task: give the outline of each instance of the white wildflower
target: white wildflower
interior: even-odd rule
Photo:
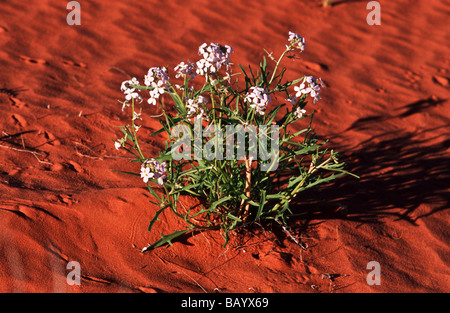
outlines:
[[[138,92],[139,92],[134,86],[139,86],[139,83],[136,78],[132,78],[131,80],[127,80],[121,83],[121,90],[124,94],[125,96],[125,100],[123,104],[122,110],[126,109],[125,108],[132,99],[136,99],[142,101],[142,98]]]
[[[133,112],[133,115],[132,120],[134,121],[138,119],[142,120],[141,115],[142,113],[141,112],[137,113],[138,112]]]
[[[299,106],[294,113],[294,116],[298,119],[300,119],[303,115],[304,113],[305,115],[306,111],[307,110],[301,109]]]
[[[286,46],[290,51],[294,51],[293,47],[294,48],[298,49],[301,52],[303,52],[306,46],[305,39],[299,35],[293,32],[289,31],[289,36],[288,40],[289,42],[289,46]]]
[[[205,43],[199,47],[198,53],[204,58],[196,62],[196,73],[207,77],[211,74],[218,72],[222,66],[226,66],[226,70],[227,72],[230,66],[230,61],[229,54],[233,53],[233,49],[228,45],[222,45],[215,43],[211,43],[209,46]]]
[[[249,103],[251,108],[254,108],[260,115],[264,115],[267,105],[271,102],[271,98],[266,89],[263,88],[258,86],[255,86],[250,88],[250,92],[248,92],[244,100],[245,102]]]
[[[320,98],[321,87],[324,87],[323,83],[321,79],[317,79],[311,76],[308,76],[304,78],[302,82],[299,86],[295,86],[294,89],[296,92],[296,97],[300,97],[304,94],[309,94],[313,99],[314,97],[314,103],[321,99]]]
[[[188,61],[187,62],[187,63],[182,62],[177,65],[174,69],[177,73],[175,76],[176,78],[183,77],[191,76],[191,78],[194,78],[196,75],[196,71],[195,66],[192,62]]]
[[[195,114],[196,114],[196,118],[198,119],[204,116],[204,110],[201,104],[205,105],[206,104],[206,100],[203,96],[199,95],[196,99],[187,99],[186,104],[186,108],[188,109],[187,116],[188,118]]]
[[[160,96],[164,94],[168,86],[168,82],[169,78],[166,67],[153,67],[149,69],[147,76],[145,74],[145,82],[144,80],[145,85],[153,89],[149,91],[150,97],[148,101],[149,104],[156,105],[156,101]]]
[[[141,178],[143,179],[144,183],[147,183],[149,179],[157,179],[158,184],[161,185],[163,184],[163,180],[167,177],[166,166],[166,162],[159,163],[159,162],[154,159],[149,159],[151,160],[147,160],[142,164],[141,169]]]
[[[141,178],[143,179],[144,183],[147,183],[149,179],[153,178],[154,174],[155,173],[150,172],[150,168],[146,167],[142,166],[144,167],[141,167]]]

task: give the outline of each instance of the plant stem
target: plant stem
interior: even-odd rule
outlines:
[[[245,169],[246,167],[245,176],[245,184],[244,193],[247,198],[249,201],[250,200],[251,192],[251,165],[252,161],[249,156],[245,161]],[[249,212],[249,205],[248,201],[245,205],[245,209],[244,207],[244,203],[246,202],[243,198],[240,205],[240,211],[239,215],[243,216],[243,220],[247,219]]]
[[[135,112],[134,109],[134,97],[132,100],[132,129],[134,141],[135,149],[138,153],[141,159],[145,159],[145,158],[141,150],[139,145],[135,128],[134,117]]]
[[[290,47],[289,49],[286,49],[282,54],[278,60],[275,67],[270,80],[268,83],[268,86],[270,86],[273,81],[274,78],[277,71],[279,65],[281,61],[284,57],[287,52],[290,51]]]
[[[319,165],[315,166],[314,162],[311,163],[308,172],[304,177],[297,185],[291,193],[290,195],[289,195],[274,206],[268,213],[270,213],[276,211],[276,210],[287,202],[291,201],[294,196],[298,193],[299,189],[303,186],[305,182],[307,177],[318,169],[322,167],[327,164],[330,160],[331,159],[327,159]]]

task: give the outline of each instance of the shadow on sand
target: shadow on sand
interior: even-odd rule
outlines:
[[[381,218],[388,217],[405,220],[414,225],[419,218],[450,208],[450,125],[446,125],[412,133],[403,130],[382,132],[363,142],[356,148],[350,150],[346,147],[337,148],[338,151],[350,151],[346,155],[344,160],[347,164],[347,170],[360,176],[359,180],[349,176],[345,176],[324,187],[307,191],[299,195],[297,201],[291,205],[300,220],[306,221],[314,219],[343,219],[364,222],[381,222]],[[355,122],[348,130],[355,130],[359,131],[372,130],[381,125],[386,121],[409,116],[429,107],[441,104],[444,100],[425,99],[405,106],[403,110],[394,116],[378,116],[361,119]],[[426,212],[416,210],[423,204],[430,205],[430,210]]]

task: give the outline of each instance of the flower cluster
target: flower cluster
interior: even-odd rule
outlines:
[[[304,78],[302,82],[299,86],[295,86],[294,89],[297,92],[296,95],[297,98],[302,96],[304,94],[308,94],[308,92],[313,99],[314,97],[314,103],[321,99],[320,98],[321,87],[324,87],[324,85],[321,79],[322,78],[317,79],[311,76],[308,76]]]
[[[122,112],[130,100],[135,99],[142,100],[142,98],[133,86],[139,85],[139,81],[135,78],[130,79],[132,80],[127,80],[123,82],[122,81],[121,90],[125,96],[125,100],[123,103]]]
[[[289,46],[286,46],[287,49],[289,49],[289,51],[294,51],[293,47],[294,48],[298,49],[302,53],[306,46],[305,39],[299,35],[295,33],[290,31],[288,40],[289,42]]]
[[[160,163],[154,159],[149,159],[151,160],[147,160],[142,164],[140,173],[142,180],[143,178],[144,183],[147,183],[149,179],[156,179],[159,185],[163,185],[163,181],[167,176],[166,167],[166,163],[164,162]]]
[[[196,74],[196,70],[195,66],[192,62],[188,61],[188,63],[180,62],[174,69],[177,74],[175,76],[176,78],[183,77],[191,76],[192,79],[195,78]]]
[[[188,110],[187,115],[188,118],[195,114],[197,119],[201,118],[204,114],[204,110],[201,104],[205,105],[206,104],[206,100],[203,96],[199,95],[196,99],[187,99],[186,106]]]
[[[145,74],[145,85],[154,88],[149,92],[150,96],[148,103],[151,104],[156,105],[156,101],[160,95],[164,94],[168,83],[169,78],[167,70],[165,67],[153,67],[149,69],[147,76]]]
[[[228,45],[224,46],[216,43],[211,43],[209,46],[205,43],[199,47],[198,53],[204,58],[196,62],[197,69],[196,70],[197,74],[202,75],[208,77],[209,74],[217,73],[221,67],[225,65],[228,71],[230,65],[230,61],[229,54],[233,53],[233,49]]]
[[[256,110],[260,115],[264,115],[265,113],[266,108],[271,101],[271,98],[266,89],[263,88],[258,86],[253,86],[255,87],[250,87],[250,92],[248,92],[244,100],[246,102],[250,104],[250,107],[256,109]]]

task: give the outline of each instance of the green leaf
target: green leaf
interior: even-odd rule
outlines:
[[[289,203],[290,202],[286,201],[283,206],[283,208],[279,211],[278,212],[275,218],[275,219],[279,219],[277,218],[282,217],[283,221],[284,221],[285,212],[287,211],[292,214],[292,213],[289,208]]]
[[[158,218],[161,213],[168,207],[169,207],[169,205],[165,205],[165,206],[161,208],[161,209],[156,212],[153,218],[150,222],[148,227],[148,231],[152,231],[151,230],[155,222],[159,220]]]
[[[299,183],[303,180],[305,180],[306,177],[302,176],[299,176],[297,177],[294,176],[289,179],[288,187],[286,188],[290,188],[293,187]]]
[[[166,130],[164,126],[163,128],[162,128],[157,131],[150,134],[150,136],[153,136],[163,132]]]
[[[303,133],[308,131],[308,129],[305,129],[301,130],[287,137],[287,140],[291,140],[291,139],[296,137]]]
[[[227,213],[225,216],[229,218],[238,222],[242,222],[242,219],[239,218],[235,216],[230,213]]]
[[[145,252],[159,247],[166,244],[172,245],[172,240],[192,230],[190,229],[186,229],[184,230],[176,231],[171,234],[167,235],[167,236],[161,233],[161,239],[160,239],[154,243],[142,249],[142,252]]]
[[[129,129],[127,128],[129,127],[120,127],[120,128],[123,133],[128,139],[128,140],[133,141],[134,141],[134,139],[133,135]]]
[[[275,199],[280,199],[285,198],[285,195],[281,192],[280,192],[276,194],[271,194],[266,196],[266,199],[270,200]]]
[[[261,193],[260,203],[255,219],[256,221],[259,220],[260,217],[262,213],[262,211],[266,203],[266,190],[262,190]]]
[[[223,226],[221,228],[224,234],[224,242],[225,240],[223,247],[224,249],[227,245],[229,240],[229,232],[227,228]]]
[[[250,85],[250,79],[246,72],[241,64],[238,64],[238,65],[242,71],[245,77],[245,82],[246,86],[245,88],[246,90],[249,89]]]
[[[166,161],[171,161],[173,158],[171,153],[165,153],[167,154],[163,154],[155,158],[155,160],[159,162],[160,163]]]
[[[111,169],[111,171],[120,173],[125,174],[137,176],[139,176],[141,175],[136,173],[123,171]]]
[[[192,191],[189,189],[193,189],[196,188],[200,186],[200,183],[196,183],[198,184],[193,184],[182,187],[184,188],[178,189],[171,191],[169,195],[171,195],[177,193],[188,192],[194,195],[199,195],[199,194]]]
[[[300,77],[302,78],[299,78],[291,82],[290,85],[292,85],[296,84],[300,82],[304,79],[304,77]]]
[[[334,173],[324,178],[320,178],[318,179],[314,182],[307,185],[304,189],[308,189],[317,185],[320,184],[330,181],[339,177],[345,174],[346,173],[342,173],[336,174]]]
[[[160,202],[162,202],[161,198],[160,198],[152,188],[149,183],[145,184],[147,185],[147,188],[150,193]]]
[[[226,197],[225,197],[218,200],[212,203],[210,207],[210,211],[214,211],[217,206],[233,198],[232,197],[231,195]]]
[[[139,156],[137,154],[125,147],[123,147],[121,148],[131,154],[137,158],[139,158]],[[133,162],[137,161],[135,160],[131,161]]]
[[[260,206],[260,203],[254,201],[248,198],[246,195],[243,194],[239,197],[242,199],[243,199],[249,204],[253,206],[258,207]]]
[[[181,112],[185,114],[186,113],[186,109],[178,94],[176,93],[170,93],[170,95],[175,103],[180,112]]]
[[[266,68],[266,59],[264,55],[263,57],[263,61],[264,62],[260,63],[261,72],[259,84],[261,86],[267,86]]]
[[[220,120],[221,120],[229,125],[232,124],[240,124],[240,121],[236,119],[233,119],[221,117],[215,117]]]
[[[248,67],[251,75],[252,77],[252,81],[253,79],[252,84],[255,85],[256,85],[256,80],[250,65]]]
[[[279,79],[277,85],[278,86],[280,85],[283,78],[285,71],[286,73],[286,68],[283,68],[280,73],[280,74],[276,76],[276,78],[279,77]],[[284,90],[288,87],[286,86],[288,85],[284,86],[284,88],[280,89],[281,90],[279,91]]]
[[[268,117],[266,124],[267,125],[273,124],[272,123],[272,122],[279,110],[284,106],[286,105],[284,104],[277,106],[269,112]]]

